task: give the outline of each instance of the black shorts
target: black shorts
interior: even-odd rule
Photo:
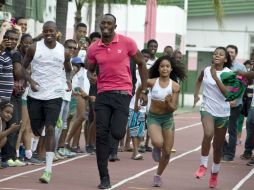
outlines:
[[[49,100],[39,100],[28,96],[27,99],[27,106],[30,119],[31,127],[33,132],[35,136],[41,136],[44,126],[46,126],[50,125],[54,127],[55,127],[61,110],[62,100],[62,98],[58,98]]]
[[[89,96],[96,96],[97,94],[97,85],[91,84],[90,87],[89,92]]]

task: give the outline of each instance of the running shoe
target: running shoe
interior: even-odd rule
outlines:
[[[207,169],[204,165],[200,165],[199,169],[198,169],[195,173],[196,178],[200,178],[204,176],[206,173]]]
[[[254,164],[254,159],[252,159],[246,164],[249,166],[253,166]]]
[[[23,162],[18,159],[15,160],[15,165],[18,167],[22,167],[27,165],[27,163]]]
[[[211,175],[209,181],[209,187],[212,188],[216,188],[218,180],[217,181],[218,173],[211,173]]]
[[[29,159],[25,158],[25,162],[29,165],[38,165],[36,166],[40,165],[43,165],[44,164],[43,161],[42,161],[38,159],[33,157],[33,156]]]
[[[160,187],[162,184],[161,176],[157,175],[155,175],[154,178],[153,183],[153,187]]]
[[[252,153],[242,153],[244,154],[240,155],[240,158],[244,160],[247,160],[251,159],[252,155]]]
[[[9,167],[15,167],[16,165],[15,161],[14,161],[11,159],[7,160],[6,162]]]
[[[39,179],[40,182],[45,183],[49,183],[51,179],[52,175],[53,174],[47,171],[44,171],[43,174]]]
[[[152,151],[152,157],[155,162],[159,162],[161,154],[161,149],[154,147]]]

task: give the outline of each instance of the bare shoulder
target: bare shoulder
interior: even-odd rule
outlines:
[[[157,78],[151,78],[153,79],[148,79],[147,83],[148,87],[153,87],[155,83]]]
[[[173,93],[179,93],[180,91],[180,85],[176,82],[172,80],[172,89]]]

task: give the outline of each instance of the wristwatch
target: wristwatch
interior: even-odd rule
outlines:
[[[150,92],[149,91],[147,88],[146,90],[143,90],[140,92],[146,95]]]

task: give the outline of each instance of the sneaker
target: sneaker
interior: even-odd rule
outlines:
[[[66,157],[62,156],[57,152],[55,152],[56,159],[57,158],[60,160],[64,160],[65,158]]]
[[[71,152],[69,149],[65,148],[59,148],[58,153],[62,156],[69,158],[72,158],[76,156],[77,154],[75,152]]]
[[[233,162],[234,160],[234,158],[230,156],[226,155],[224,155],[221,161],[222,162]]]
[[[147,146],[145,146],[146,152],[152,152],[153,149],[151,147]]]
[[[76,146],[78,147],[73,147],[70,149],[72,153],[73,152],[79,154],[85,153],[81,150],[80,146]]]
[[[204,165],[200,165],[199,169],[198,169],[195,173],[196,178],[200,178],[204,176],[206,173],[207,169]]]
[[[161,176],[157,175],[154,176],[153,185],[151,186],[156,187],[160,187],[162,185]]]
[[[53,162],[55,162],[59,160],[60,159],[55,156],[57,155],[54,155],[53,160]]]
[[[254,159],[251,159],[246,165],[250,166],[254,166]]]
[[[248,160],[251,159],[252,155],[251,153],[245,153],[241,155],[240,154],[240,158],[244,160]]]
[[[99,189],[107,189],[111,188],[110,180],[109,177],[102,177],[101,180],[100,184],[98,186]]]
[[[94,146],[92,145],[88,145],[88,147],[86,147],[86,152],[89,154],[95,154]]]
[[[216,188],[217,184],[218,180],[217,182],[218,173],[211,173],[211,175],[209,181],[209,187],[212,188]]]
[[[152,151],[152,157],[155,162],[159,162],[161,154],[161,149],[157,148],[154,147]]]
[[[6,162],[9,167],[15,167],[16,165],[15,161],[14,161],[11,159],[7,160]]]
[[[141,153],[145,153],[146,151],[146,147],[143,145],[140,146],[138,151]]]
[[[1,169],[3,169],[8,167],[10,166],[6,163],[8,162],[1,162],[1,167],[0,165]]]
[[[40,160],[33,157],[32,157],[29,159],[25,158],[25,162],[29,165],[35,165],[40,166],[38,165],[43,165],[43,161]]]
[[[16,158],[15,163],[17,167],[22,167],[28,165],[26,163],[21,161],[18,159],[17,160]]]
[[[176,149],[172,148],[171,151],[171,153],[175,153],[176,151]]]
[[[44,171],[43,174],[39,179],[40,182],[45,183],[49,183],[51,179],[52,173],[48,172],[49,171]]]

